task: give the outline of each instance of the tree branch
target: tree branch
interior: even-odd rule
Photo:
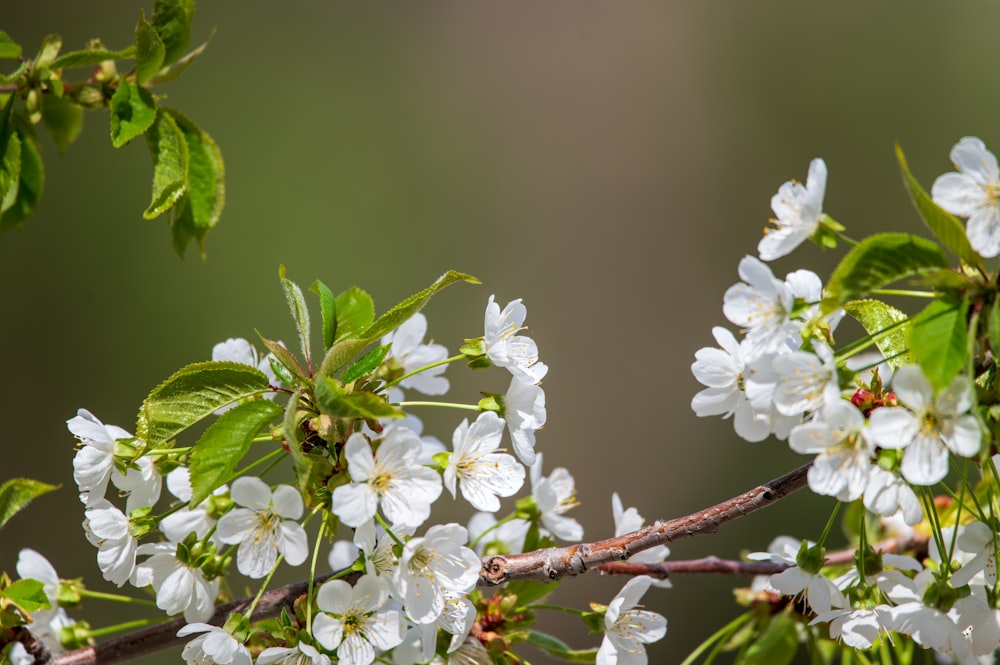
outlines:
[[[600,564],[621,561],[640,551],[684,537],[716,532],[722,524],[770,505],[806,485],[807,464],[763,485],[714,506],[674,520],[660,520],[629,534],[589,544],[580,544],[562,548],[551,548],[517,555],[484,557],[479,582],[480,586],[491,586],[518,579],[548,581],[599,569]],[[39,659],[37,663],[51,663],[55,665],[115,665],[168,648],[178,646],[186,641],[176,637],[177,631],[189,622],[182,617],[136,631],[92,646],[56,655],[49,662]],[[256,620],[277,616],[283,608],[291,609],[295,600],[307,591],[308,581],[301,581],[264,593],[251,619]],[[218,607],[208,623],[221,626],[231,613],[245,611],[253,599],[245,598]],[[359,577],[359,573],[352,573],[341,578],[352,583]],[[315,578],[317,585],[330,578],[330,574]],[[671,570],[668,563],[665,571],[651,573],[665,576]]]
[[[772,481],[711,507],[683,517],[670,520],[658,520],[636,531],[610,539],[558,548],[549,548],[516,555],[499,555],[485,558],[480,576],[480,584],[495,585],[519,579],[547,582],[584,573],[605,563],[626,560],[638,552],[681,538],[716,532],[722,524],[764,508],[805,486],[810,462]]]

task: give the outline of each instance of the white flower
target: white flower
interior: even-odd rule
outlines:
[[[614,525],[614,537],[619,537],[637,530],[643,526],[644,519],[633,506],[625,510],[619,496],[616,491],[612,496],[612,506]],[[639,552],[629,557],[629,562],[638,563],[662,563],[670,554],[669,548],[664,545],[658,545]],[[661,588],[670,588],[672,585],[669,579],[657,580],[651,577],[651,584]]]
[[[798,351],[773,357],[772,366],[777,378],[772,396],[776,410],[783,415],[793,416],[819,409],[825,404],[832,404],[840,400],[840,389],[833,351],[825,344],[817,342],[812,345],[816,353]]]
[[[398,565],[398,558],[394,551],[395,540],[380,526],[375,524],[374,520],[369,520],[355,529],[354,543],[365,555],[366,570],[368,575],[379,576],[393,576]],[[392,532],[398,538],[402,539],[413,535],[414,529],[408,526],[395,524],[390,526]],[[390,587],[390,594],[394,593]]]
[[[6,655],[0,650],[0,662],[9,663],[12,665],[34,665],[35,661],[35,657],[28,653],[23,644],[19,641],[14,641],[7,650]]]
[[[329,657],[321,653],[314,646],[300,641],[297,647],[270,647],[263,650],[258,656],[256,661],[256,665],[330,665],[331,661]]]
[[[128,518],[118,509],[105,499],[102,499],[85,511],[85,520],[83,524],[87,538],[91,543],[99,548],[98,557],[98,565],[105,579],[121,586],[131,577],[135,564],[137,542],[130,532]]]
[[[439,627],[453,636],[448,648],[448,654],[460,649],[475,623],[477,614],[475,606],[467,596],[445,590],[443,594],[444,598],[444,608],[441,614],[435,622],[417,625],[420,635],[421,654],[418,662],[430,662],[434,657],[437,640],[437,633]]]
[[[811,161],[805,186],[793,180],[785,182],[771,200],[771,206],[776,218],[771,220],[775,227],[765,229],[765,234],[758,244],[758,252],[762,260],[769,261],[787,255],[815,232],[819,225],[827,177],[827,169],[824,161],[818,158]]]
[[[869,470],[868,480],[864,492],[863,504],[871,512],[884,517],[889,517],[901,512],[902,518],[906,525],[912,526],[921,522],[923,518],[923,511],[918,498],[912,488],[899,476],[874,464]]]
[[[266,576],[276,563],[279,552],[290,565],[299,565],[308,557],[306,532],[296,521],[303,515],[303,505],[301,497],[296,489],[288,485],[279,485],[273,492],[261,479],[254,477],[242,477],[233,482],[231,494],[233,500],[243,508],[236,508],[221,517],[217,526],[217,535],[223,543],[239,545],[237,552],[237,568],[243,574],[255,579]]]
[[[655,642],[663,638],[667,630],[667,620],[661,615],[647,610],[637,609],[638,603],[651,584],[651,579],[645,575],[630,579],[610,603],[604,617],[605,635],[596,657],[596,665],[640,665],[649,662],[643,644]]]
[[[743,281],[732,286],[725,292],[723,311],[728,320],[746,330],[747,360],[778,349],[785,344],[788,337],[796,329],[790,320],[794,302],[794,295],[789,285],[775,277],[770,267],[755,257],[745,256],[740,262],[738,272]]]
[[[134,438],[127,431],[116,426],[104,424],[85,409],[79,409],[77,416],[67,421],[68,430],[81,441],[82,446],[73,459],[74,479],[80,489],[80,499],[90,508],[103,499],[113,470],[114,448],[117,440]]]
[[[995,552],[994,533],[990,527],[982,522],[978,521],[966,524],[956,542],[958,549],[974,556],[952,575],[951,584],[958,587],[969,583],[976,574],[983,572],[986,584],[991,587],[995,585],[997,580],[997,573]]]
[[[768,552],[759,552],[747,554],[748,559],[758,561],[784,562],[791,566],[785,570],[770,576],[769,583],[770,587],[779,593],[793,597],[801,594],[815,613],[822,614],[829,612],[835,607],[841,608],[847,605],[847,600],[833,582],[822,574],[809,573],[800,568],[797,563],[798,553],[802,543],[789,538],[781,538],[774,541]]]
[[[422,313],[418,312],[392,332],[382,337],[381,345],[393,344],[388,358],[396,359],[406,374],[446,359],[448,355],[447,347],[439,344],[422,344],[427,328],[427,319]],[[408,377],[398,384],[403,388],[411,388],[428,395],[442,395],[449,390],[449,380],[441,375],[446,369],[447,365],[440,365]]]
[[[465,594],[472,590],[478,581],[481,564],[479,557],[464,545],[467,541],[467,530],[458,524],[433,525],[423,537],[412,538],[405,545],[395,575],[395,585],[403,601],[407,616],[415,623],[424,624],[436,621],[444,609],[446,592]]]
[[[367,439],[360,433],[354,433],[348,438],[343,451],[353,483],[335,488],[332,497],[332,510],[346,526],[357,527],[373,518],[379,505],[389,522],[417,527],[429,517],[432,502],[437,500],[442,490],[440,478],[433,470],[419,465],[417,459],[422,449],[420,439],[408,428],[386,429],[385,436],[374,455]]]
[[[539,452],[535,463],[531,468],[532,493],[539,508],[543,526],[556,537],[566,542],[580,542],[583,537],[583,528],[575,519],[562,515],[577,504],[574,479],[566,469],[561,467],[557,468],[547,477],[541,477],[542,456]]]
[[[178,630],[177,637],[183,637],[196,633],[205,633],[185,644],[181,657],[190,665],[252,665],[252,659],[247,648],[230,634],[222,628],[202,623],[190,623]]]
[[[350,541],[343,540],[339,540],[334,543],[328,557],[329,568],[333,571],[339,571],[352,566],[357,559],[360,551],[359,547]]]
[[[162,487],[162,478],[151,459],[147,457],[142,457],[136,460],[137,468],[128,468],[124,476],[116,471],[112,473],[112,483],[120,490],[128,495],[126,510],[129,514],[136,509],[152,507],[159,499]]]
[[[973,137],[963,137],[952,149],[950,158],[960,173],[949,173],[938,177],[932,187],[931,194],[934,201],[945,210],[959,216],[967,217],[966,230],[971,245],[981,256],[990,257],[1000,255],[1000,169],[993,153],[988,150],[980,139]]]
[[[159,528],[171,542],[182,542],[192,531],[200,539],[204,538],[213,531],[217,520],[210,515],[208,508],[208,498],[196,507],[192,509],[185,506],[169,514],[160,521]],[[189,471],[188,467],[179,467],[167,474],[166,479],[167,488],[175,497],[186,503],[190,502],[193,493],[191,488]],[[228,485],[222,485],[213,492],[214,497],[230,492]],[[216,534],[213,533],[212,539],[217,540]]]
[[[544,377],[548,370],[546,365],[538,361],[538,352],[536,343],[530,338],[516,334],[524,329],[523,324],[526,317],[526,309],[519,299],[512,301],[501,311],[491,294],[485,313],[485,333],[484,338],[487,355],[494,365],[508,369],[512,375],[529,384],[536,384]]]
[[[44,592],[51,606],[49,610],[37,610],[31,614],[32,622],[28,627],[32,634],[41,640],[53,652],[60,653],[64,650],[60,642],[62,629],[76,624],[59,605],[60,578],[51,563],[43,555],[32,549],[24,548],[19,553],[16,569],[21,579],[31,578],[42,582]]]
[[[395,610],[382,610],[388,597],[388,587],[381,579],[371,576],[362,576],[354,587],[342,580],[332,580],[327,582],[318,590],[316,603],[320,611],[313,621],[313,635],[324,648],[337,653],[339,663],[346,665],[370,665],[375,659],[375,648],[383,651],[393,648],[402,641],[405,631],[405,623],[400,612]]]
[[[535,431],[542,428],[546,423],[545,395],[543,389],[538,385],[526,383],[513,376],[503,400],[504,411],[503,415],[510,432],[515,453],[523,464],[530,466],[535,463]]]
[[[691,366],[692,373],[698,381],[707,387],[694,396],[690,405],[698,417],[721,415],[725,418],[734,416],[734,429],[741,438],[753,442],[764,440],[770,433],[770,418],[765,414],[757,413],[748,399],[744,387],[744,372],[746,367],[743,344],[738,343],[730,330],[717,326],[711,330],[720,348],[705,347],[696,352],[695,361]]]
[[[789,437],[789,445],[793,451],[803,454],[818,454],[808,473],[809,486],[817,494],[837,497],[841,501],[853,501],[862,496],[866,487],[874,455],[874,447],[870,441],[863,416],[860,411],[849,402],[838,400],[827,405],[814,420],[800,425],[793,429]]]
[[[495,554],[514,554],[522,552],[525,538],[531,523],[521,518],[515,518],[499,524],[493,513],[485,512],[476,512],[468,522],[469,541],[475,543],[475,551],[482,556],[487,550]]]
[[[219,579],[208,581],[200,569],[192,568],[177,559],[175,543],[148,543],[138,546],[137,554],[151,556],[136,566],[132,580],[134,585],[141,588],[150,584],[156,592],[156,605],[170,616],[183,612],[187,622],[207,621],[213,615],[219,588]]]
[[[977,419],[968,413],[973,403],[972,382],[963,375],[958,376],[935,400],[933,389],[919,366],[910,365],[897,369],[892,384],[896,397],[909,409],[882,407],[873,411],[870,417],[870,430],[873,441],[880,447],[894,449],[905,448],[900,471],[906,480],[916,485],[931,485],[943,479],[948,471],[948,450],[966,458],[978,454],[981,444],[981,433]]]
[[[880,636],[887,634],[890,629],[887,625],[889,618],[889,605],[880,605],[870,609],[863,608],[853,609],[836,609],[819,615],[811,621],[810,625],[821,623],[829,623],[830,638],[840,639],[846,644],[856,649],[868,649],[880,640]]]
[[[498,496],[507,497],[517,493],[523,484],[525,475],[524,467],[511,455],[497,451],[503,434],[504,422],[495,412],[487,411],[480,414],[471,426],[466,418],[453,433],[453,452],[444,471],[444,482],[454,498],[457,484],[464,498],[476,509],[495,512],[501,507]]]

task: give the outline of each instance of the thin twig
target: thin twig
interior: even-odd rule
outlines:
[[[483,557],[479,582],[480,586],[490,586],[517,579],[548,581],[597,569],[600,564],[623,560],[640,551],[684,537],[716,532],[722,524],[765,507],[805,486],[808,464],[763,485],[714,506],[675,520],[660,520],[629,534],[602,541],[563,548],[552,548],[516,555]],[[171,621],[146,628],[88,647],[54,656],[49,662],[55,665],[115,665],[168,648],[178,646],[186,641],[176,637],[177,631],[188,623],[182,617]],[[301,581],[263,594],[251,619],[256,620],[277,616],[283,608],[291,609],[296,599],[307,592],[308,581]],[[222,626],[231,613],[245,611],[253,599],[245,598],[218,607],[208,623]],[[353,583],[360,574],[353,573],[341,578]],[[316,577],[315,584],[320,584],[332,575]]]

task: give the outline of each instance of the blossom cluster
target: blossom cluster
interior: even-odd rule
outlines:
[[[199,445],[184,449],[171,440],[155,445],[82,409],[66,425],[79,442],[73,470],[84,512],[85,537],[97,548],[97,564],[105,579],[117,585],[152,589],[156,606],[170,616],[183,615],[187,624],[177,635],[189,639],[182,656],[191,665],[301,664],[440,663],[488,662],[487,645],[496,650],[496,615],[488,635],[480,624],[490,600],[477,592],[483,552],[512,554],[545,545],[583,540],[583,527],[567,513],[577,505],[574,478],[561,466],[544,475],[535,435],[546,423],[545,395],[540,383],[549,368],[539,360],[535,341],[523,334],[526,309],[519,299],[501,308],[491,295],[485,313],[483,336],[467,342],[462,354],[450,359],[444,345],[425,342],[427,319],[418,311],[379,339],[381,355],[367,369],[369,378],[354,381],[398,411],[383,417],[346,418],[324,410],[303,423],[310,435],[295,462],[287,429],[257,426],[253,444],[272,445],[258,462],[213,478],[211,493],[204,490],[204,470],[196,459]],[[333,573],[321,584],[310,585],[309,602],[279,629],[250,626],[253,607],[219,626],[213,620],[232,568],[250,580],[262,580],[261,594],[279,565],[300,566],[313,557],[313,568],[323,540],[333,541],[327,559]],[[315,402],[296,401],[294,367],[283,344],[269,344],[270,353],[261,354],[245,339],[229,339],[213,348],[211,367],[226,373],[248,366],[267,380],[254,392],[215,403],[217,390],[207,393],[214,427],[222,428],[256,403],[267,414],[267,402],[288,399],[290,407],[303,409]],[[450,447],[423,432],[422,421],[409,410],[405,390],[438,397],[450,389],[446,365],[464,358],[474,368],[493,366],[508,369],[511,383],[504,394],[485,393],[480,403],[461,407],[478,413],[456,425]],[[641,575],[632,579],[604,611],[605,639],[595,656],[600,664],[645,662],[643,645],[664,637],[667,621],[637,605],[649,585],[670,586]],[[43,555],[24,549],[18,563],[19,576],[41,581],[51,609],[35,612],[29,629],[55,652],[89,639],[83,629],[71,640],[65,628],[74,624],[59,603],[68,587],[86,595],[81,583],[61,580]],[[445,492],[477,511],[466,527],[456,523],[430,524],[432,508]],[[638,529],[643,519],[613,496],[615,533]],[[271,483],[263,477],[282,460],[292,458],[297,484]],[[530,479],[530,491],[503,520],[495,517],[505,499],[516,496]],[[318,485],[297,466],[305,457],[328,470]],[[669,553],[663,546],[643,553],[637,560],[661,561]],[[315,517],[321,526],[311,549],[307,527]],[[246,472],[270,460],[272,464],[256,475]]]
[[[704,387],[691,401],[696,415],[732,417],[736,434],[755,443],[773,435],[799,454],[813,456],[807,482],[813,492],[845,502],[860,502],[866,510],[931,543],[925,559],[882,553],[862,536],[854,567],[824,567],[825,547],[804,541],[776,540],[769,551],[749,557],[788,568],[756,583],[755,590],[805,599],[814,625],[827,624],[831,638],[856,649],[869,649],[899,634],[962,663],[972,663],[1000,648],[1000,618],[996,590],[998,474],[987,451],[996,449],[988,422],[993,394],[990,345],[973,319],[956,339],[958,361],[950,375],[939,369],[947,355],[946,342],[934,337],[918,355],[906,343],[916,344],[912,329],[933,317],[927,312],[913,318],[882,304],[878,312],[891,314],[872,329],[865,313],[870,301],[849,301],[826,292],[817,274],[801,269],[779,279],[766,262],[786,256],[808,238],[827,248],[843,241],[856,246],[838,271],[854,271],[873,286],[883,275],[860,259],[884,250],[879,238],[860,244],[842,235],[844,228],[823,211],[828,167],[820,158],[811,162],[807,183],[785,182],[770,202],[776,218],[758,245],[759,258],[747,255],[739,262],[740,281],[725,292],[722,312],[742,337],[721,326],[712,331],[718,346],[697,350],[691,372]],[[995,282],[981,262],[1000,253],[1000,173],[996,159],[979,139],[966,137],[950,153],[958,172],[939,176],[929,195],[910,189],[919,209],[936,211],[942,242],[963,260],[953,272],[970,285],[957,299],[954,291],[913,292],[918,298],[937,297],[960,312],[954,318],[964,327],[963,312],[992,307]],[[870,336],[836,351],[834,335],[845,311],[828,303],[846,306]],[[947,481],[955,469],[963,469],[950,499],[934,501],[929,489]],[[975,486],[967,473],[978,465],[984,482]],[[885,341],[898,325],[910,328],[894,342]],[[859,298],[873,296],[873,289],[849,294]],[[967,218],[963,239],[961,222],[948,213]],[[846,280],[834,273],[842,292]],[[971,359],[961,362],[967,344]],[[897,529],[895,542],[906,542]]]

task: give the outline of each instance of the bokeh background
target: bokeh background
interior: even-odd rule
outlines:
[[[502,3],[203,2],[194,21],[195,44],[217,30],[205,55],[181,79],[156,91],[215,137],[227,162],[227,208],[207,243],[208,261],[174,255],[164,220],[142,221],[152,171],[143,142],[112,149],[106,113],[89,113],[83,135],[64,157],[45,138],[46,193],[22,231],[0,237],[0,345],[4,356],[0,477],[27,476],[64,485],[12,521],[0,537],[0,569],[12,570],[21,545],[42,550],[64,577],[81,577],[101,589],[93,549],[83,540],[72,474],[73,440],[63,425],[81,407],[130,430],[144,394],[176,368],[208,357],[214,343],[233,336],[294,339],[277,277],[279,263],[304,287],[319,277],[336,291],[357,283],[384,309],[452,267],[475,274],[485,285],[452,287],[427,307],[431,335],[454,351],[465,337],[480,336],[485,300],[525,298],[530,329],[551,369],[545,381],[549,423],[537,440],[547,469],[566,465],[576,478],[581,507],[575,512],[591,540],[611,535],[611,491],[650,519],[678,516],[717,502],[804,462],[778,441],[749,444],[733,435],[729,422],[696,419],[688,404],[699,387],[688,370],[697,348],[713,344],[710,327],[725,324],[720,305],[742,255],[755,253],[773,193],[788,178],[804,179],[810,158],[823,156],[831,170],[825,208],[856,237],[887,228],[917,229],[891,150],[898,139],[924,185],[950,167],[947,154],[956,139],[971,134],[1000,147],[995,45],[1000,6],[984,2],[703,3],[554,1]],[[45,33],[57,32],[71,49],[98,35],[113,49],[128,45],[141,5],[106,0],[4,4],[0,26],[32,53]],[[735,613],[731,579],[676,578],[673,590],[649,592],[645,604],[669,617],[669,635],[651,649],[651,662],[675,663]],[[833,503],[804,493],[705,537],[673,545],[674,559],[762,550],[778,533],[817,538]],[[570,603],[609,602],[622,580],[584,578],[566,582],[555,598]],[[504,391],[505,372],[476,373],[450,368],[455,400],[473,400],[478,390]],[[806,265],[826,276],[837,256],[809,246],[774,264],[779,275]],[[581,646],[598,643],[559,614],[553,631]],[[457,417],[450,413],[425,420],[447,442]],[[121,620],[129,613],[112,607],[105,620]],[[146,662],[178,662],[174,653]]]

